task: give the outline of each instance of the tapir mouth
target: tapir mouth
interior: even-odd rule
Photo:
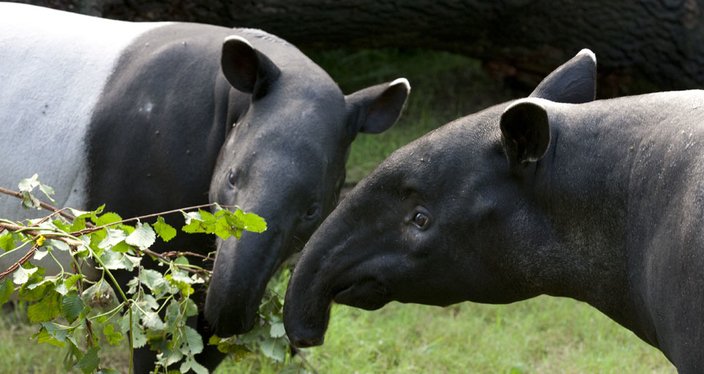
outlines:
[[[387,304],[390,299],[388,295],[388,288],[383,285],[380,281],[368,278],[343,288],[333,295],[333,300],[337,303],[347,305],[367,310],[376,310]]]
[[[330,315],[330,310],[333,302],[352,306],[368,310],[375,310],[380,308],[390,301],[388,290],[380,281],[369,278],[348,285],[334,288],[330,296],[322,296],[300,304],[298,300],[290,300],[287,291],[287,301],[284,306],[284,317],[287,333],[292,344],[297,347],[303,348],[322,345]]]
[[[253,328],[257,319],[257,312],[268,282],[283,260],[282,247],[282,236],[276,234],[276,230],[272,229],[269,233],[260,235],[256,234],[245,233],[239,241],[220,242],[211,280],[206,298],[205,309],[205,318],[218,336],[225,337],[245,333]]]

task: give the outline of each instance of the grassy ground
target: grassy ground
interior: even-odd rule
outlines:
[[[662,373],[675,373],[674,369],[662,354],[587,305],[567,299],[540,297],[526,302],[498,306],[465,303],[445,308],[393,303],[378,311],[368,312],[342,306],[334,306],[330,327],[324,346],[305,350],[302,354],[309,367],[320,373]],[[335,51],[313,54],[315,60],[330,72],[346,93],[380,82],[406,76],[413,87],[407,110],[399,123],[386,133],[378,135],[359,135],[349,159],[348,180],[358,181],[395,149],[443,123],[481,108],[514,97],[524,96],[528,93],[508,88],[485,73],[476,61],[448,54],[413,51],[374,51],[356,52]],[[38,345],[27,338],[33,331],[13,316],[4,315],[0,320],[0,373],[61,373],[62,350],[45,345]],[[217,373],[277,373],[285,369],[255,356],[251,356],[239,362],[227,361],[218,369]],[[119,367],[125,368],[126,358],[119,349],[112,349],[107,356]]]
[[[378,311],[368,312],[342,306],[335,306],[324,346],[304,351],[307,362],[320,373],[586,373],[675,373],[674,369],[660,352],[642,342],[631,333],[617,325],[594,309],[572,300],[540,297],[529,301],[502,306],[465,303],[446,308],[413,305],[391,304]],[[255,360],[243,363],[254,372],[275,373],[279,368]],[[229,362],[232,366],[221,367],[220,373],[228,373],[239,368]]]

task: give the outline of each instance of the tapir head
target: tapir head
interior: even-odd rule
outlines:
[[[467,300],[480,302],[503,303],[534,296],[531,284],[508,269],[525,265],[511,252],[536,243],[513,243],[501,233],[530,230],[533,219],[528,205],[521,201],[522,190],[513,180],[520,177],[530,178],[537,160],[541,159],[550,143],[549,128],[524,126],[532,116],[541,116],[541,112],[528,110],[517,104],[504,103],[458,120],[430,133],[395,152],[372,173],[357,185],[320,227],[306,245],[289,284],[284,309],[286,330],[292,343],[298,346],[322,345],[332,301],[366,309],[376,309],[393,300],[434,305],[446,305]],[[531,96],[560,102],[579,103],[594,100],[596,60],[590,51],[582,51],[543,80]]]
[[[262,234],[246,233],[239,239],[219,240],[213,273],[206,300],[205,315],[217,335],[224,336],[246,332],[253,327],[258,307],[269,279],[285,259],[302,248],[307,239],[334,207],[345,176],[345,163],[351,143],[359,132],[379,133],[393,125],[401,113],[410,89],[407,81],[402,79],[372,87],[344,96],[338,87],[324,71],[291,46],[262,44],[256,46],[241,37],[231,37],[225,40],[222,57],[222,72],[232,87],[230,109],[233,125],[221,150],[211,182],[210,201],[225,205],[235,205],[266,218],[268,229]]]

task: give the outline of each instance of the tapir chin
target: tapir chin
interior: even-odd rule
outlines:
[[[265,218],[269,229],[261,234],[245,233],[240,240],[215,241],[210,237],[178,235],[169,248],[207,253],[218,249],[208,295],[200,290],[194,297],[204,310],[195,324],[206,342],[214,332],[222,337],[250,330],[256,321],[258,307],[268,280],[287,257],[298,250],[334,206],[345,177],[345,162],[351,143],[360,132],[379,133],[393,125],[400,114],[410,90],[407,80],[402,78],[344,95],[329,75],[293,45],[264,31],[175,22],[137,23],[108,20],[15,3],[0,3],[0,186],[12,188],[22,179],[38,172],[40,180],[56,189],[55,205],[91,210],[102,204],[126,218],[214,202],[254,212]],[[25,218],[17,200],[0,195],[0,218]],[[212,369],[224,356],[211,345],[196,360]],[[137,354],[135,372],[147,372],[153,360],[142,350]],[[1,271],[13,262],[5,255],[0,262]],[[184,222],[177,217],[171,223],[180,226]]]
[[[484,303],[509,303],[543,294],[575,298],[591,305],[663,352],[681,373],[704,373],[704,91],[667,92],[593,101],[594,55],[585,50],[547,77],[529,97],[495,106],[449,123],[398,150],[353,189],[307,243],[290,281],[285,304],[285,325],[291,341],[300,347],[322,344],[332,301],[366,309],[376,309],[393,300],[442,306],[467,300]]]

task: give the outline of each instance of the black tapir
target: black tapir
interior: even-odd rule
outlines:
[[[278,37],[258,30],[236,29],[189,23],[135,23],[107,20],[20,4],[4,3],[0,5],[0,186],[15,187],[19,180],[38,172],[41,181],[56,188],[56,205],[90,210],[102,203],[126,217],[213,202],[237,206],[265,217],[269,229],[263,234],[245,233],[240,240],[219,241],[213,276],[204,312],[213,330],[208,330],[201,314],[199,330],[206,337],[215,332],[222,337],[251,329],[266,283],[284,259],[299,249],[334,206],[345,176],[345,162],[351,142],[359,132],[376,133],[386,130],[397,120],[410,90],[407,80],[400,79],[344,96],[332,78],[296,48]],[[213,239],[183,235],[174,248],[209,252],[215,249]],[[0,195],[0,217],[22,217],[17,201]],[[211,358],[201,357],[201,362],[213,368],[222,356],[216,353]]]
[[[291,341],[300,347],[322,344],[332,301],[367,309],[377,309],[392,300],[445,306],[466,300],[485,303],[509,303],[543,294],[569,297],[589,303],[661,351],[683,373],[704,373],[704,91],[665,92],[590,102],[594,90],[582,76],[593,77],[592,63],[586,72],[574,63],[591,59],[590,53],[582,52],[543,82],[530,97],[494,106],[445,125],[393,153],[375,171],[357,185],[311,237],[293,273],[285,300],[285,325]]]

